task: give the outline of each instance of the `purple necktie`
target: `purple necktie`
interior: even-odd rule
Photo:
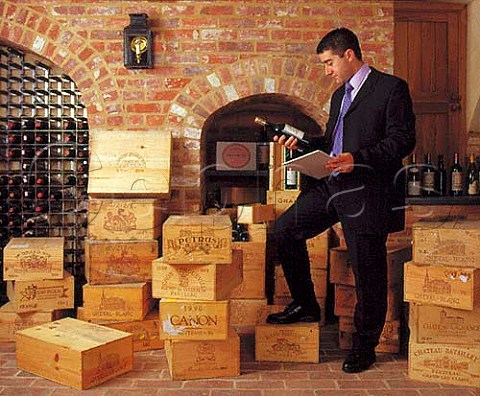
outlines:
[[[334,142],[332,150],[330,155],[337,156],[342,153],[343,147],[343,120],[344,116],[348,109],[351,103],[351,92],[353,87],[348,81],[345,85],[345,92],[341,109],[336,126],[334,134]]]

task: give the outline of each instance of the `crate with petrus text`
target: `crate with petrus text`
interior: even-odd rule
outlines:
[[[88,389],[129,371],[133,370],[133,353],[132,334],[71,318],[65,318],[55,321],[16,332],[16,360],[18,368],[76,389]]]
[[[168,264],[166,260],[162,257],[153,261],[152,270],[152,292],[154,298],[174,298],[192,300],[224,300],[229,298],[233,289],[242,282],[242,253],[234,250],[232,263],[228,265],[222,264],[218,265],[214,264]]]
[[[64,249],[64,237],[50,237],[42,238],[38,237],[36,238],[12,238],[5,247],[3,251],[3,280],[20,280],[24,281],[31,280],[54,279],[63,279]]]
[[[232,261],[231,240],[232,242],[232,224],[229,216],[223,215],[196,215],[186,216],[172,215],[164,222],[162,239],[163,247],[162,251],[164,259],[170,264],[230,264]]]
[[[161,235],[164,209],[162,207],[160,201],[153,199],[88,199],[88,235],[90,239],[119,240],[141,240],[158,239]]]

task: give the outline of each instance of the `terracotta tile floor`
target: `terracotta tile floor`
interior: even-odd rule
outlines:
[[[368,371],[358,374],[346,374],[341,371],[341,364],[346,353],[338,349],[337,324],[330,324],[321,329],[321,362],[317,364],[289,363],[263,363],[254,361],[254,335],[242,335],[241,373],[239,377],[229,378],[183,381],[171,381],[164,351],[136,352],[135,357],[135,367],[133,371],[86,391],[77,391],[15,368],[15,344],[0,344],[0,395],[13,395],[17,396],[30,395],[72,395],[79,393],[94,395],[120,396],[129,395],[167,395],[246,396],[277,396],[290,395],[294,396],[337,395],[414,396],[418,395],[435,396],[457,395],[462,396],[480,395],[480,389],[419,382],[407,379],[407,361],[405,356],[382,354],[378,355],[377,363]]]

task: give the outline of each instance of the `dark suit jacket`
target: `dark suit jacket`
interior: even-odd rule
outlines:
[[[415,145],[415,119],[407,83],[397,77],[373,69],[355,97],[344,118],[343,152],[351,152],[354,158],[355,167],[353,172],[340,174],[330,184],[338,189],[331,200],[344,227],[369,233],[398,231],[404,228],[405,180],[405,172],[402,167],[402,159],[412,151]],[[333,143],[333,132],[339,114],[344,91],[344,85],[334,92],[331,100],[330,113],[325,135],[318,147],[329,153]]]

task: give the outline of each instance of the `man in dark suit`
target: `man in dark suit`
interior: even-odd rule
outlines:
[[[362,53],[356,35],[345,27],[330,32],[318,43],[317,52],[327,72],[340,86],[332,95],[325,136],[318,139],[313,146],[332,154],[325,168],[333,172],[330,177],[319,180],[309,179],[307,187],[302,190],[296,202],[277,222],[275,231],[279,257],[293,300],[282,312],[271,314],[267,319],[268,323],[280,324],[319,321],[320,309],[315,296],[305,241],[324,231],[339,221],[341,222],[355,278],[357,298],[354,316],[353,348],[343,363],[343,371],[351,373],[367,370],[376,360],[374,351],[384,326],[387,307],[387,275],[386,242],[388,233],[404,229],[404,208],[405,194],[402,161],[415,147],[415,117],[412,110],[412,102],[406,82],[394,76],[380,72],[362,61]],[[289,148],[296,149],[297,139],[283,135],[273,139]]]

